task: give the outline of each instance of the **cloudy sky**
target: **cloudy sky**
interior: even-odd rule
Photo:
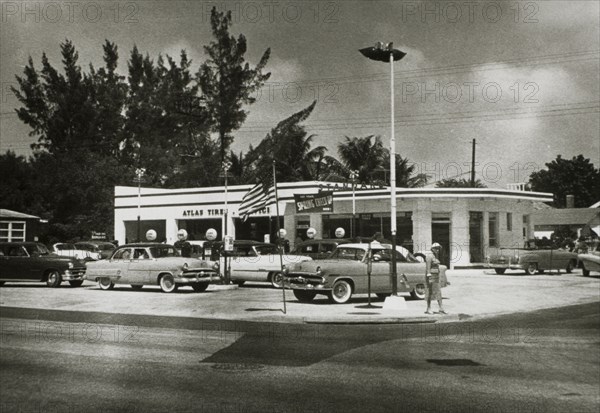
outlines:
[[[249,144],[257,144],[277,122],[317,100],[317,107],[306,123],[308,132],[315,135],[314,144],[328,146],[330,154],[337,156],[337,146],[345,137],[380,135],[388,146],[390,134],[390,65],[365,59],[357,50],[379,41],[392,43],[408,55],[394,66],[395,88],[396,151],[417,165],[418,171],[432,174],[432,181],[459,176],[469,178],[472,139],[476,139],[476,176],[491,188],[505,188],[508,183],[526,181],[530,173],[560,155],[568,159],[581,153],[600,167],[599,1],[269,1],[210,2],[194,1],[3,1],[0,35],[0,79],[2,87],[0,127],[0,153],[10,150],[23,155],[29,154],[29,146],[34,140],[13,112],[18,103],[10,91],[30,55],[39,69],[42,52],[46,52],[55,67],[60,67],[59,44],[67,38],[73,41],[80,55],[80,64],[100,66],[104,39],[118,43],[120,54],[120,72],[126,74],[126,61],[134,44],[155,59],[160,53],[177,57],[183,48],[193,60],[194,71],[204,59],[203,46],[211,40],[209,19],[211,7],[233,10],[233,33],[242,33],[248,38],[248,60],[254,65],[268,46],[273,51],[268,66],[273,75],[260,93],[244,127],[238,131],[232,149],[245,152]]]

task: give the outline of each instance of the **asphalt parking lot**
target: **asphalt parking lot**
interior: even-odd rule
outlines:
[[[406,300],[398,307],[390,308],[373,295],[371,299],[372,307],[368,307],[367,295],[354,295],[350,303],[339,305],[330,304],[325,296],[317,296],[312,303],[300,303],[289,289],[285,291],[286,304],[284,313],[283,291],[264,283],[249,283],[241,287],[233,286],[211,285],[205,293],[196,293],[190,287],[180,288],[177,293],[166,294],[161,292],[159,287],[146,286],[140,291],[134,291],[125,285],[119,285],[112,291],[100,290],[96,283],[86,281],[81,288],[72,288],[66,282],[58,289],[47,288],[44,284],[7,283],[0,290],[0,306],[37,309],[146,315],[157,315],[225,320],[300,323],[377,323],[444,322],[479,318],[502,314],[523,312],[600,301],[600,276],[583,277],[580,269],[570,274],[553,272],[530,276],[517,272],[498,275],[491,270],[450,270],[447,275],[452,284],[443,289],[444,305],[448,315],[424,315],[425,302],[405,296]],[[433,310],[437,312],[437,303],[432,303]]]

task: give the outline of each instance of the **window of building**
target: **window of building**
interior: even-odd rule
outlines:
[[[489,212],[488,224],[489,228],[489,247],[498,247],[498,213],[494,212]]]
[[[2,221],[0,224],[0,241],[10,242],[21,241],[25,241],[26,223],[24,222]]]
[[[512,231],[513,223],[512,221],[513,219],[512,213],[508,212],[506,215],[507,222],[506,227],[507,231]]]

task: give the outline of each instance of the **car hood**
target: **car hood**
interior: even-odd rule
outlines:
[[[585,260],[596,261],[596,262],[600,261],[600,252],[591,252],[593,253],[579,254],[577,256],[579,260]]]
[[[40,258],[56,261],[64,262],[69,263],[67,262],[72,262],[74,266],[81,267],[85,266],[84,262],[78,259],[71,257],[67,256],[63,256],[53,253],[52,253],[44,255],[40,255]]]

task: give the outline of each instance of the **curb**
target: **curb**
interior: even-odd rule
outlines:
[[[437,319],[421,317],[411,318],[393,318],[385,317],[387,318],[373,319],[359,319],[353,320],[337,319],[339,320],[331,319],[322,319],[304,318],[303,321],[305,324],[340,325],[365,325],[388,324],[430,324],[438,322]]]

